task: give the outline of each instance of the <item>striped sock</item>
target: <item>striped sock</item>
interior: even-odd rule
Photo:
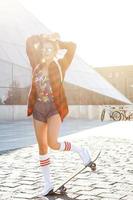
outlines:
[[[39,155],[40,161],[40,165],[43,175],[43,180],[46,185],[46,187],[48,187],[52,186],[52,182],[50,172],[50,167],[49,166],[51,162],[50,163],[50,158],[48,154],[48,153],[43,155]]]
[[[60,142],[60,146],[59,150],[62,151],[73,151],[77,153],[79,153],[81,149],[81,147],[79,146],[77,146],[73,144],[72,143],[67,141],[62,141],[64,142]]]

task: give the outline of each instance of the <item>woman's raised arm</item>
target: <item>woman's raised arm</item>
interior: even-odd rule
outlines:
[[[60,49],[67,49],[67,51],[64,56],[64,57],[58,60],[58,61],[60,64],[64,73],[65,73],[65,72],[71,63],[75,53],[77,45],[73,42],[64,42],[60,41],[58,42],[59,44]]]

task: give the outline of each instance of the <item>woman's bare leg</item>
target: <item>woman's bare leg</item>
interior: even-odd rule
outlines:
[[[48,118],[47,123],[48,121],[48,129],[47,133],[49,134],[47,134],[48,140],[48,146],[53,149],[56,150],[62,150],[66,151],[64,150],[68,151],[72,150],[71,146],[72,146],[70,142],[67,141],[59,142],[58,141],[59,132],[61,125],[62,122],[59,114],[55,114]],[[73,146],[74,148],[74,145]]]
[[[47,153],[48,151],[47,136],[47,123],[43,122],[40,121],[33,118],[33,123],[35,131],[35,133],[38,145],[39,150],[39,154],[42,155]]]
[[[48,146],[53,149],[55,150],[59,150],[60,146],[60,143],[56,140],[58,140],[59,132],[61,125],[62,122],[61,121],[60,115],[59,114],[55,114],[48,118],[47,123],[48,123],[47,136]]]

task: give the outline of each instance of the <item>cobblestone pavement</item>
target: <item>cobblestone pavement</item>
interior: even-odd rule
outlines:
[[[80,174],[71,181],[66,184],[67,190],[67,194],[60,196],[42,197],[40,194],[43,187],[41,170],[39,165],[38,150],[37,144],[24,148],[5,153],[0,156],[0,200],[25,200],[29,199],[38,200],[63,200],[73,200],[71,199],[80,200],[132,200],[133,198],[133,140],[128,138],[102,136],[102,134],[94,134],[99,130],[105,132],[113,131],[115,132],[118,128],[121,132],[124,126],[127,131],[131,131],[126,123],[122,126],[113,123],[100,128],[94,129],[91,130],[91,134],[89,134],[90,130],[80,131],[79,133],[67,136],[61,137],[60,140],[68,140],[76,144],[76,145],[89,146],[93,159],[102,147],[102,152],[97,162],[97,172],[90,172],[90,168],[87,168]],[[71,152],[64,152],[54,151],[49,148],[49,152],[51,157],[51,172],[55,187],[58,186],[64,180],[72,174],[77,170],[83,167],[83,166],[78,154]],[[130,126],[131,129],[131,123]]]

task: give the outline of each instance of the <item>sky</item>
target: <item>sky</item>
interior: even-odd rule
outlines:
[[[68,41],[74,41],[77,45],[76,53],[84,59],[84,61],[93,67],[103,67],[125,65],[133,65],[133,14],[132,10],[133,2],[132,0],[18,0],[31,12],[49,29],[53,32],[57,32],[61,35],[61,40]]]

